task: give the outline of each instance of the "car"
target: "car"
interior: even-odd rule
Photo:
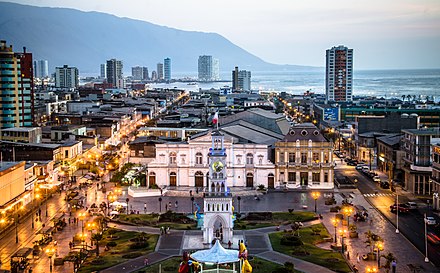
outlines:
[[[361,170],[364,168],[362,167],[366,165],[364,164],[361,163],[357,164],[358,165],[354,168],[357,170]]]
[[[417,203],[413,202],[408,202],[406,203],[411,210],[415,209],[419,208],[418,207]]]
[[[352,161],[350,161],[346,163],[348,164],[346,165],[352,166],[356,166],[356,162]]]
[[[373,181],[379,183],[381,182],[381,180],[379,176],[375,175],[373,178]]]
[[[427,216],[425,219],[426,224],[429,225],[436,225],[436,221],[434,217],[430,216]]]
[[[390,206],[390,211],[392,212],[396,212],[398,209],[399,213],[405,213],[409,212],[409,208],[404,204],[397,204],[399,205],[394,204]]]
[[[431,244],[438,245],[440,244],[440,237],[432,232],[428,232],[427,237],[427,239]]]
[[[380,187],[384,189],[389,189],[390,187],[390,186],[389,182],[385,181],[381,181],[383,182],[380,182]]]

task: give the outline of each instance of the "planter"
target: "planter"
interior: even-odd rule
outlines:
[[[357,231],[350,231],[349,233],[349,237],[352,238],[358,238],[359,236]]]

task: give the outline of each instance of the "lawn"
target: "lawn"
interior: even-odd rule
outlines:
[[[351,272],[341,253],[330,250],[322,249],[316,246],[317,243],[323,242],[325,238],[331,237],[325,227],[321,224],[317,224],[312,226],[300,229],[300,239],[304,244],[301,246],[287,246],[280,243],[285,232],[278,232],[269,234],[271,243],[274,250],[309,262],[314,263],[338,272]],[[315,231],[319,229],[319,235],[315,235]]]
[[[181,259],[180,257],[174,257],[148,267],[137,270],[135,273],[155,273],[159,272],[159,264],[161,264],[161,273],[177,273]],[[263,259],[258,258],[254,258],[250,263],[253,268],[253,273],[269,273],[273,272],[278,269],[279,270],[284,267],[280,265]],[[215,266],[204,266],[203,269],[215,268]],[[294,273],[301,273],[301,271],[294,270]],[[286,271],[276,271],[279,272],[288,272]],[[236,269],[238,270],[238,265]]]
[[[113,239],[109,238],[108,229],[104,234],[104,239],[100,243],[100,256],[98,259],[95,253],[91,253],[83,264],[78,272],[82,272],[83,273],[97,271],[110,267],[125,261],[153,252],[155,248],[159,235],[145,234],[146,241],[149,245],[138,249],[129,248],[136,243],[129,240],[135,238],[141,233],[118,230],[112,235]],[[104,246],[110,242],[115,242],[117,246],[110,247],[109,251],[104,251]]]
[[[238,230],[253,229],[267,227],[280,225],[284,224],[288,224],[291,222],[302,222],[311,221],[316,219],[316,215],[314,212],[304,211],[295,211],[291,213],[287,212],[276,212],[272,213],[272,220],[247,220],[245,219],[234,222],[234,229]]]
[[[120,214],[117,220],[121,223],[125,223],[143,226],[157,227],[158,228],[171,226],[173,229],[182,230],[196,229],[197,223],[189,218],[187,223],[183,223],[180,221],[176,222],[168,221],[159,222],[159,214],[151,213],[153,214],[130,214],[128,215],[124,214]]]

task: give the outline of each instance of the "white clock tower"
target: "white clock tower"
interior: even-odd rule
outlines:
[[[212,146],[208,155],[210,167],[209,174],[208,192],[205,193],[204,204],[204,222],[203,226],[204,242],[208,244],[212,243],[214,239],[217,239],[224,243],[232,242],[233,232],[233,223],[232,219],[233,215],[232,204],[232,198],[227,185],[227,176],[226,155],[224,145],[224,136],[217,130],[213,130],[212,135]]]

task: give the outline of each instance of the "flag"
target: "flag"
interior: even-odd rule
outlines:
[[[214,115],[214,116],[212,120],[213,124],[217,124],[218,122],[218,113],[217,111]]]

